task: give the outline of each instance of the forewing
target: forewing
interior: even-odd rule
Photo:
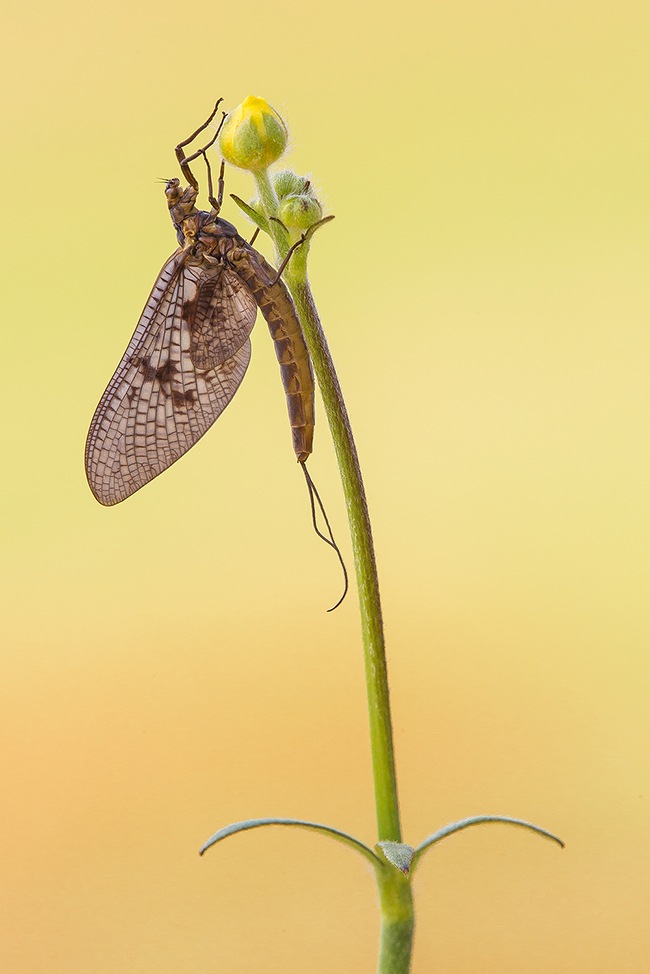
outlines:
[[[199,283],[195,299],[185,306],[183,313],[190,327],[190,355],[193,363],[200,370],[214,368],[233,356],[246,341],[255,323],[257,307],[255,300],[241,280],[227,267],[219,266],[213,276],[205,275]]]
[[[86,441],[86,472],[91,489],[100,503],[109,506],[125,499],[172,464],[200,438],[220,415],[234,395],[244,375],[250,359],[250,343],[246,337],[238,349],[214,367],[203,370],[197,369],[190,356],[190,327],[183,313],[195,299],[203,283],[203,271],[185,264],[186,255],[178,250],[162,269],[128,347],[95,412]]]

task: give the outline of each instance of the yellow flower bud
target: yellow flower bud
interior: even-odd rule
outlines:
[[[233,166],[251,171],[264,170],[281,156],[288,144],[288,131],[282,119],[268,104],[264,99],[249,96],[242,104],[227,116],[219,137],[219,149],[224,159]]]

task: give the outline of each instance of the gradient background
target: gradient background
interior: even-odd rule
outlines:
[[[236,837],[198,860],[197,848],[217,827],[252,815],[292,815],[324,821],[373,843],[375,832],[363,675],[355,594],[332,616],[324,612],[341,591],[337,562],[311,531],[305,487],[293,460],[277,365],[263,322],[255,329],[253,363],[233,405],[192,453],[122,506],[102,510],[86,487],[82,462],[86,427],[174,239],[159,178],[177,174],[173,146],[205,118],[218,94],[233,108],[249,93],[266,97],[293,130],[292,166],[312,175],[336,221],[318,234],[310,260],[313,287],[345,390],[367,482],[384,600],[405,840],[415,844],[446,822],[479,812],[522,816],[564,836],[565,852],[525,832],[493,826],[455,836],[427,856],[415,879],[418,919],[413,971],[452,974],[647,974],[650,949],[648,531],[650,432],[649,354],[650,6],[640,0],[462,0],[438,5],[336,2],[312,10],[297,1],[15,4],[3,13],[4,345],[2,659],[2,969],[17,974],[207,974],[373,972],[376,963],[377,913],[372,875],[360,858],[322,837],[279,829]],[[349,559],[344,509],[321,408],[311,469]],[[250,197],[248,176],[229,172],[227,190]],[[223,215],[246,226],[229,201]]]

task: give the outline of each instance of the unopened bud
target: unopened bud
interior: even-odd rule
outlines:
[[[281,200],[278,211],[278,217],[289,230],[306,230],[322,218],[322,209],[318,201],[312,195],[291,195]]]
[[[227,116],[219,137],[219,150],[225,160],[233,166],[251,171],[265,170],[285,152],[288,141],[288,131],[282,119],[264,100],[250,95],[242,104]]]
[[[305,193],[305,186],[309,187],[309,181],[304,177],[296,174],[290,170],[282,170],[272,174],[272,182],[277,196],[280,200],[286,197]],[[308,188],[309,195],[313,195],[312,191]]]

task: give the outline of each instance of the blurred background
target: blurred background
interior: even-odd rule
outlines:
[[[452,974],[645,974],[648,968],[650,669],[648,628],[650,441],[649,6],[637,0],[458,0],[454,4],[333,2],[314,10],[292,0],[219,5],[202,0],[51,4],[38,0],[6,9],[2,39],[4,274],[2,633],[1,679],[3,969],[16,974],[208,974],[373,972],[379,924],[373,878],[363,861],[325,837],[278,829],[237,836],[198,859],[198,848],[218,827],[243,818],[275,814],[323,821],[373,844],[376,837],[356,594],[327,616],[342,586],[336,559],[312,532],[305,486],[295,463],[274,351],[262,319],[254,332],[252,366],[233,403],[210,433],[174,467],[117,508],[104,509],[92,498],[83,473],[84,438],[95,406],[123,352],[161,265],[176,246],[159,178],[178,174],[173,147],[203,121],[220,94],[231,109],[251,93],[266,98],[291,126],[292,149],[285,162],[312,177],[335,221],[317,234],[310,260],[313,289],[347,398],[367,485],[383,593],[405,842],[416,844],[448,821],[483,812],[524,817],[563,836],[564,852],[530,834],[496,825],[461,833],[430,852],[415,876],[417,927],[413,971]],[[344,505],[320,403],[312,471],[350,566]],[[230,170],[226,191],[252,197],[250,178]],[[222,214],[251,234],[230,200]]]

